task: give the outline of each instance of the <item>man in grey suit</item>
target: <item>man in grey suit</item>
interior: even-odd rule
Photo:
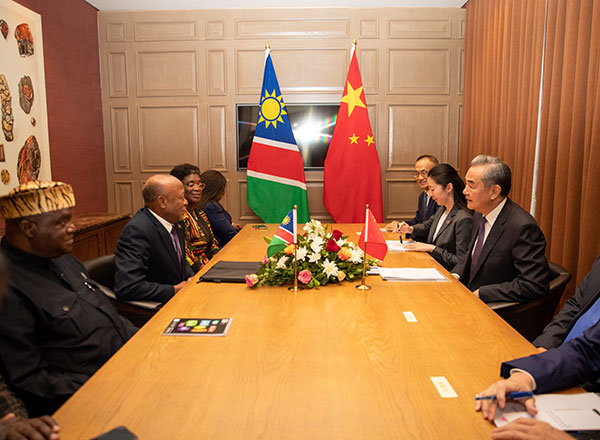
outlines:
[[[170,175],[154,175],[147,180],[141,192],[146,206],[139,210],[123,229],[115,251],[115,261],[117,268],[115,279],[115,293],[121,300],[134,300],[166,302],[185,286],[188,279],[193,276],[193,272],[185,258],[185,245],[183,228],[179,223],[183,218],[187,204],[184,194],[184,187],[180,180]]]
[[[549,287],[549,269],[545,254],[546,244],[544,236],[533,217],[519,206],[508,198],[511,185],[511,172],[509,167],[496,157],[481,155],[474,158],[466,175],[466,186],[464,191],[469,209],[476,211],[473,216],[473,232],[468,252],[465,258],[455,266],[452,272],[458,275],[461,282],[486,303],[498,301],[508,301],[527,302],[547,294]]]

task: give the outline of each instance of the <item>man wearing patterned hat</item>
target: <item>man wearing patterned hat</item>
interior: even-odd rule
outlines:
[[[25,405],[32,416],[53,412],[73,393],[135,333],[135,327],[119,315],[95,282],[89,279],[82,263],[71,255],[75,228],[72,219],[75,202],[71,185],[55,182],[28,182],[14,189],[6,196],[0,198],[0,214],[6,219],[6,232],[0,246],[2,252],[8,260],[11,277],[8,294],[0,314],[0,372]]]

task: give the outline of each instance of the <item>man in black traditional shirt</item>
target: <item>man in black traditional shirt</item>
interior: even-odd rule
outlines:
[[[82,263],[68,253],[72,250],[75,227],[72,222],[74,196],[70,185],[52,182],[28,182],[12,190],[8,196],[0,198],[0,213],[6,220],[6,232],[0,246],[9,263],[10,280],[9,291],[0,314],[0,371],[9,385],[23,402],[32,416],[54,412],[73,393],[133,335],[136,329],[131,323],[119,316],[113,306],[93,281],[89,279]]]
[[[39,418],[28,418],[28,414],[21,401],[15,397],[9,389],[0,375],[0,440],[20,439],[27,440],[41,439],[44,440],[58,440],[60,429],[56,422],[49,416],[43,416]],[[4,299],[7,282],[9,277],[6,260],[0,252],[0,309]]]

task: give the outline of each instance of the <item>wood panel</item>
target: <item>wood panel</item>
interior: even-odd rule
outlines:
[[[418,191],[411,176],[414,159],[420,154],[431,153],[452,164],[457,165],[462,101],[465,11],[461,9],[378,8],[366,9],[342,8],[292,8],[262,10],[248,9],[169,11],[99,12],[99,26],[107,177],[110,211],[133,212],[142,205],[140,193],[143,182],[153,173],[169,172],[173,165],[184,162],[195,163],[202,170],[214,168],[224,173],[228,181],[226,204],[235,221],[243,223],[258,220],[246,202],[246,171],[237,169],[236,144],[237,130],[236,103],[259,103],[264,65],[264,45],[268,42],[285,103],[339,103],[346,80],[353,36],[358,36],[358,56],[371,124],[381,162],[384,214],[387,220],[414,216]],[[330,220],[322,202],[323,170],[306,171],[310,211],[314,218]]]
[[[131,146],[129,124],[129,109],[126,107],[111,107],[111,114],[112,151],[113,163],[113,173],[132,173]]]
[[[127,62],[126,52],[110,52],[108,55],[108,71],[109,95],[111,98],[128,97],[128,85]]]
[[[138,96],[169,96],[194,95],[198,92],[197,81],[196,52],[192,51],[183,51],[179,52],[173,51],[161,51],[157,52],[137,52],[137,90]]]
[[[173,166],[185,162],[198,163],[198,109],[194,106],[146,106],[139,108],[138,114],[139,120],[139,128],[140,168],[142,172],[153,173],[168,173]]]

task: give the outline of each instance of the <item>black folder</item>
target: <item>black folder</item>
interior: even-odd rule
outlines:
[[[256,273],[261,266],[261,262],[233,261],[219,261],[204,274],[199,278],[198,282],[212,282],[219,283],[223,282],[240,283],[245,283],[245,275]]]

